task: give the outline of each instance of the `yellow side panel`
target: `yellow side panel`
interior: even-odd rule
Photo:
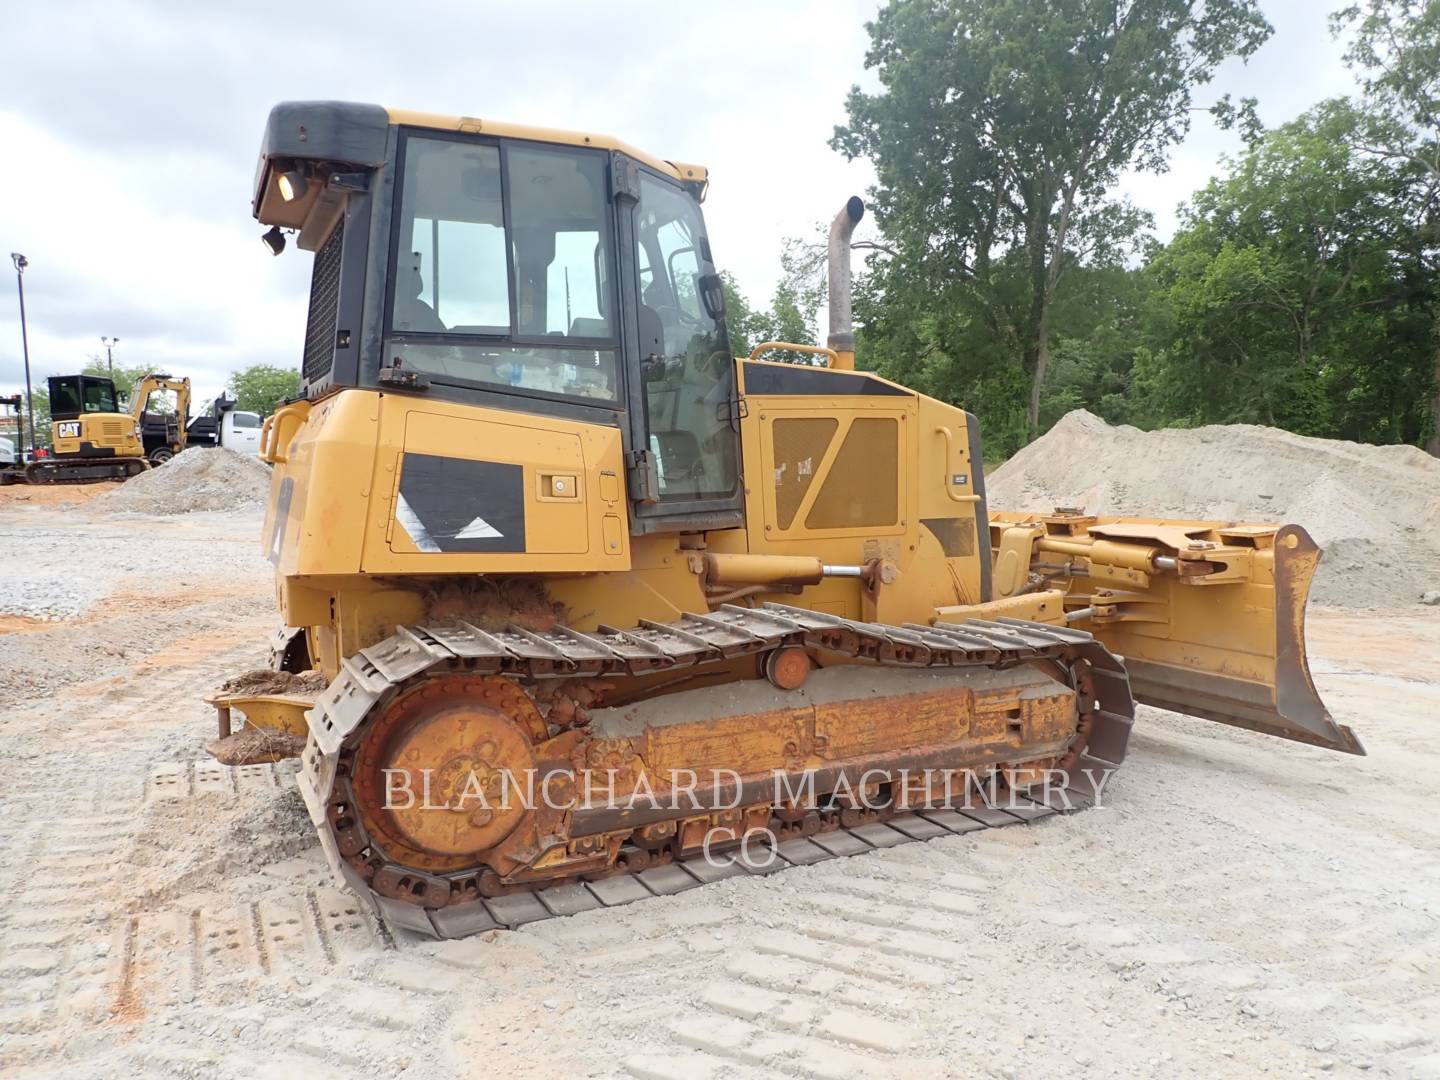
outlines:
[[[286,460],[275,465],[263,536],[267,555],[276,565],[278,578],[359,573],[380,409],[380,394],[350,389],[315,405],[284,449]]]
[[[473,407],[395,395],[380,398],[379,433],[362,562],[365,573],[443,573],[568,572],[629,569],[629,543],[620,429],[558,418]],[[421,469],[428,469],[430,509],[411,507]],[[432,537],[421,519],[429,515],[432,529],[437,512],[451,524]],[[482,482],[488,469],[506,478],[503,492]],[[505,548],[501,550],[452,550],[468,540],[471,546]]]
[[[902,469],[906,415],[903,410],[878,408],[837,410],[820,417],[804,398],[798,408],[783,408],[767,400],[761,419],[763,466],[761,476],[766,541],[802,540],[807,543],[819,540],[903,535],[906,531],[906,470]]]
[[[915,435],[918,446],[917,467],[918,518],[923,529],[937,539],[963,603],[976,604],[984,599],[983,579],[989,569],[988,534],[986,521],[981,515],[982,462],[971,458],[980,445],[979,433],[970,431],[976,420],[961,410],[921,395]]]
[[[143,456],[143,449],[138,435],[136,422],[125,414],[97,413],[66,421],[54,421],[51,427],[53,452],[58,458],[81,454],[83,443],[88,443],[95,448],[113,450],[113,456],[121,458]],[[97,458],[96,463],[101,464],[103,460]]]
[[[592,540],[587,524],[584,477],[585,465],[580,436],[572,431],[559,431],[517,423],[502,423],[416,410],[407,414],[404,441],[404,453],[471,460],[494,461],[521,466],[526,497],[524,550],[534,554],[582,554],[588,551]],[[403,526],[392,517],[387,541],[391,552],[414,553],[421,550]],[[462,501],[466,492],[458,490],[446,493],[453,501]],[[556,483],[561,485],[560,495],[550,491]]]
[[[320,587],[321,579],[360,574],[465,574],[523,572],[575,573],[630,569],[628,511],[625,501],[619,428],[350,388],[315,404],[283,449],[285,459],[276,465],[264,534],[266,549],[282,582]],[[406,452],[460,463],[487,462],[516,471],[523,483],[524,550],[508,552],[422,550],[396,521],[395,512]],[[492,508],[474,505],[476,492],[455,484],[436,495],[441,510],[474,506],[473,516],[490,520]]]
[[[831,579],[786,602],[851,617],[882,618],[891,621],[929,621],[936,606],[980,603],[988,573],[988,535],[981,512],[979,463],[972,460],[979,439],[966,412],[910,392],[884,393],[885,381],[864,373],[820,372],[758,362],[739,363],[747,407],[742,425],[747,528],[707,534],[710,551],[814,556],[830,564],[862,564],[877,558],[893,563],[899,576],[882,591],[879,609],[865,614],[855,579]],[[791,392],[778,392],[773,376],[771,369],[783,369],[794,379]],[[858,381],[865,391],[844,391]]]

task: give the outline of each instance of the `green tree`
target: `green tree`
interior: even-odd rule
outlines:
[[[925,364],[954,362],[985,338],[984,354],[1021,369],[1026,383],[1026,434],[1037,435],[1062,277],[1087,247],[1096,255],[1133,245],[1144,217],[1107,197],[1121,170],[1162,171],[1168,149],[1188,131],[1193,87],[1206,82],[1223,59],[1249,56],[1272,31],[1253,0],[893,0],[871,24],[866,66],[876,69],[883,90],[873,95],[853,87],[847,103],[849,122],[836,130],[832,144],[848,156],[872,159],[879,182],[874,194],[877,222],[897,257],[875,284],[904,294],[898,305],[913,322],[903,337],[928,338]],[[1013,386],[1014,377],[983,374],[982,381]],[[975,373],[962,373],[952,384],[974,383]],[[865,340],[879,345],[874,327]]]
[[[740,290],[732,274],[722,270],[720,274],[724,289],[727,331],[731,349],[737,356],[748,356],[753,347],[767,338],[768,320],[766,314],[755,310]]]
[[[789,237],[782,243],[781,274],[769,309],[756,308],[746,299],[729,273],[721,271],[726,301],[726,322],[732,350],[738,356],[748,356],[755,346],[767,340],[809,345],[816,344],[815,313],[825,300],[824,246]],[[765,355],[767,360],[807,364],[816,362],[814,355],[788,350],[772,350]]]
[[[825,272],[826,246],[824,240],[805,241],[794,236],[783,240],[781,258],[782,274],[774,292],[768,314],[770,340],[815,346],[817,342],[816,312],[825,303],[827,294]],[[769,359],[798,364],[824,364],[824,358],[808,353],[786,350],[777,350],[769,354]]]
[[[267,365],[254,365],[230,375],[228,386],[237,401],[236,408],[241,411],[255,412],[263,416],[269,415],[281,402],[299,396],[301,380],[298,370]]]
[[[1145,347],[1145,335],[1155,299],[1154,279],[1144,271],[1117,264],[1072,268],[1057,300],[1051,366],[1041,401],[1041,427],[1046,430],[1070,410],[1084,408],[1113,423],[1146,423],[1150,418],[1136,407],[1139,403],[1132,391],[1136,362]]]
[[[1430,352],[1426,342],[1436,286],[1420,238],[1406,217],[1407,166],[1354,150],[1353,142],[1371,120],[1344,100],[1324,104],[1292,123],[1266,134],[1230,167],[1230,176],[1210,182],[1182,212],[1182,229],[1148,267],[1160,303],[1152,305],[1146,355],[1137,361],[1139,409],[1150,419],[1180,419],[1191,422],[1259,422],[1309,434],[1384,443],[1418,441],[1425,426]]]
[[[1430,242],[1428,254],[1432,254],[1440,223],[1437,219],[1437,202],[1440,198],[1440,0],[1366,0],[1337,12],[1331,18],[1332,30],[1337,36],[1354,31],[1345,59],[1360,79],[1366,123],[1352,135],[1352,146],[1390,162],[1408,182],[1402,198],[1412,228]],[[1430,453],[1440,457],[1440,312],[1432,313],[1432,365],[1430,370],[1428,438],[1425,445]],[[1432,276],[1438,268],[1429,260],[1427,269]]]

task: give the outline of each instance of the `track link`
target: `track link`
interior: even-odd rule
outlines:
[[[590,634],[563,627],[541,633],[515,625],[495,634],[462,622],[436,627],[410,627],[344,661],[340,673],[309,713],[310,734],[297,781],[334,872],[394,926],[438,938],[455,937],[675,892],[736,874],[766,872],[951,833],[1007,825],[1088,805],[1107,775],[1122,763],[1134,713],[1125,667],[1087,632],[1013,619],[936,626],[871,624],[777,604],[759,608],[731,607],[666,623],[647,621],[625,630],[602,626]],[[614,680],[662,671],[696,667],[789,646],[805,647],[842,658],[897,668],[1003,668],[1040,661],[1059,665],[1078,698],[1077,734],[1061,764],[1060,782],[1038,792],[1012,792],[971,805],[825,812],[804,834],[773,818],[776,846],[717,865],[702,857],[641,859],[633,870],[594,880],[506,887],[500,895],[476,894],[474,872],[430,879],[421,894],[407,887],[420,873],[387,860],[369,841],[354,809],[345,760],[373,718],[400,692],[437,673],[497,674],[527,681],[591,676]],[[451,890],[437,904],[433,887]]]
[[[126,480],[145,471],[151,466],[142,458],[86,458],[74,462],[64,459],[48,459],[30,463],[23,472],[25,482],[36,486],[79,485]],[[138,463],[138,467],[132,472],[128,466]]]

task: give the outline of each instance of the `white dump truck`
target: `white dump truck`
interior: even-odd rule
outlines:
[[[261,419],[260,414],[235,409],[236,399],[222,392],[207,408],[202,410],[187,426],[187,443],[192,446],[221,446],[243,453],[259,454]]]

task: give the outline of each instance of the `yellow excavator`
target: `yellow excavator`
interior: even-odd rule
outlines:
[[[133,386],[127,406],[119,400],[113,381],[108,377],[86,374],[49,377],[48,383],[51,418],[51,456],[29,463],[24,473],[29,484],[86,483],[128,478],[169,460],[186,447],[186,427],[191,397],[190,379],[152,372]],[[148,411],[152,395],[166,391],[175,393],[174,412]]]
[[[830,228],[830,334],[825,347],[766,342],[737,360],[727,340],[723,294],[701,208],[709,180],[703,166],[656,158],[608,137],[333,102],[277,105],[265,130],[252,206],[276,255],[291,234],[314,258],[303,359],[304,395],[264,421],[261,456],[275,467],[263,542],[275,569],[280,616],[273,685],[252,673],[214,697],[225,735],[234,709],[256,726],[304,738],[299,786],[334,871],[394,926],[449,937],[916,838],[1016,822],[1094,802],[1124,755],[1137,701],[1351,754],[1364,751],[1319,701],[1306,664],[1303,611],[1319,551],[1301,527],[1258,523],[1101,518],[1071,507],[1031,516],[988,506],[976,416],[854,367],[849,241],[865,207],[851,198]],[[814,365],[765,360],[783,349],[813,354]]]

